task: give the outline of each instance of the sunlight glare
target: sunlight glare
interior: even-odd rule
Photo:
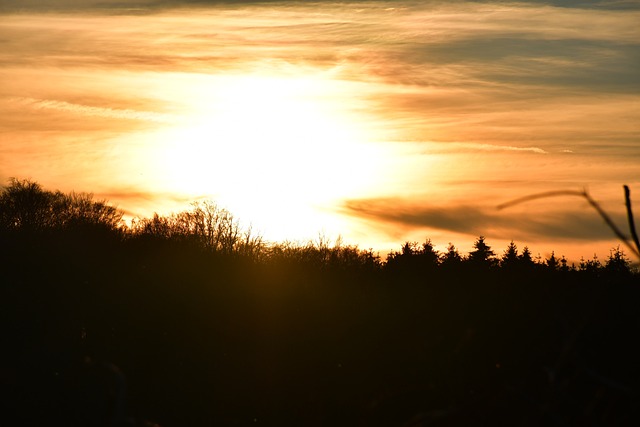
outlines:
[[[283,212],[296,214],[300,228],[309,227],[310,216],[333,201],[363,193],[374,184],[378,156],[366,133],[363,121],[346,102],[349,94],[340,93],[336,100],[337,89],[331,87],[332,81],[318,78],[289,78],[237,76],[213,79],[208,87],[203,87],[189,104],[188,124],[176,127],[162,134],[161,167],[166,185],[174,191],[196,197],[209,196],[224,203],[240,216],[263,220],[267,227],[278,227],[276,217],[281,218]],[[276,211],[268,221],[265,217],[272,207]],[[293,227],[292,221],[288,218],[286,226]]]

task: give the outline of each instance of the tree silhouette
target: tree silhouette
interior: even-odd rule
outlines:
[[[475,267],[486,268],[492,267],[496,264],[495,253],[490,246],[486,244],[484,236],[479,236],[473,245],[474,250],[469,253],[468,260],[469,264]]]
[[[254,234],[251,229],[243,229],[238,221],[228,210],[221,208],[211,201],[193,202],[191,210],[176,213],[166,216],[160,216],[156,212],[152,218],[138,218],[131,222],[131,235],[137,238],[181,242],[212,252],[229,255],[238,254],[257,256],[263,245],[261,236]]]
[[[595,253],[591,260],[586,260],[582,256],[579,266],[579,271],[591,274],[598,275],[598,274],[602,268],[602,264]]]
[[[459,267],[462,263],[463,259],[456,247],[450,242],[449,243],[446,252],[442,255],[441,260],[441,265],[448,269],[454,269]]]
[[[534,267],[535,263],[532,256],[531,252],[528,247],[529,246],[525,246],[523,249],[522,253],[518,256],[519,264],[524,268],[530,268]]]
[[[19,180],[12,178],[9,185],[3,188],[0,194],[0,228],[7,230],[19,230],[28,232],[57,229],[75,229],[102,228],[106,230],[118,230],[122,224],[123,212],[103,201],[95,201],[91,193],[75,193],[65,194],[59,191],[54,192],[43,190],[40,184],[27,180]]]
[[[416,256],[419,251],[417,242],[412,242],[406,241],[402,246],[400,252],[393,251],[387,255],[387,265],[389,270],[395,270],[402,271],[405,273],[410,273],[414,271],[418,265],[417,258]]]
[[[518,252],[517,245],[512,240],[504,252],[500,260],[500,266],[504,268],[512,269],[518,265]]]
[[[123,212],[112,206],[107,204],[105,200],[94,200],[92,193],[78,193],[74,192],[67,194],[56,192],[54,198],[56,204],[53,209],[57,216],[61,226],[72,228],[84,227],[82,228],[92,227],[103,228],[111,230],[115,230],[123,226],[122,222]]]
[[[400,252],[391,252],[387,258],[387,264],[392,269],[397,269],[416,274],[434,272],[439,265],[440,255],[435,249],[430,238],[420,245],[416,242],[405,242],[402,247]]]
[[[431,239],[427,239],[421,246],[420,250],[418,254],[422,264],[432,269],[438,266],[440,255],[435,249]]]
[[[626,276],[630,275],[631,271],[631,262],[624,252],[620,248],[620,246],[616,246],[618,247],[612,249],[608,258],[605,264],[605,270],[610,273],[617,276]]]
[[[0,226],[6,230],[12,230],[33,231],[45,227],[51,223],[53,198],[53,194],[43,190],[39,184],[28,180],[19,180],[12,178],[9,185],[5,187],[0,195]]]
[[[555,271],[559,269],[560,265],[560,264],[553,251],[552,251],[549,257],[545,260],[545,264],[548,269],[552,271]]]

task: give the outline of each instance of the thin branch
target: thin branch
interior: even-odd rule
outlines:
[[[499,210],[523,203],[543,198],[562,196],[576,196],[584,198],[596,211],[600,215],[607,225],[614,233],[629,249],[633,254],[640,258],[640,247],[635,230],[635,226],[630,225],[632,234],[637,247],[635,247],[630,243],[630,239],[617,227],[610,217],[594,199],[588,194],[586,190],[581,191],[569,190],[562,190],[560,191],[553,191],[534,194],[515,199],[502,204],[498,205]],[[630,208],[630,200],[628,199],[627,209],[630,219],[630,224],[634,223]]]
[[[637,251],[636,254],[640,251],[640,241],[639,241],[635,226],[630,197],[630,190],[628,186],[624,184],[625,199],[628,217],[629,227],[632,238],[636,246]]]
[[[591,198],[589,194],[585,190],[584,196],[590,204],[600,215],[604,220],[609,227],[616,235],[636,256],[640,258],[640,252],[629,242],[629,238],[616,226],[608,215],[600,206],[596,201]]]
[[[497,206],[498,210],[504,209],[519,204],[539,199],[544,198],[559,196],[576,196],[585,197],[586,191],[561,190],[559,191],[552,191],[540,193],[529,195],[506,202]]]

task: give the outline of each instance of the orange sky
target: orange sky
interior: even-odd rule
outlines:
[[[511,239],[545,257],[551,250],[574,259],[606,256],[616,240],[594,211],[578,198],[543,199],[499,212],[495,207],[506,200],[541,191],[587,189],[625,230],[622,184],[631,185],[632,197],[640,198],[640,7],[632,2],[562,2],[563,7],[536,3],[436,2],[278,3],[221,5],[145,1],[132,10],[125,1],[86,3],[79,10],[73,1],[52,1],[23,3],[19,10],[0,2],[0,179],[31,178],[52,189],[89,191],[121,207],[131,216],[186,209],[191,201],[210,197],[271,239],[316,239],[319,234],[387,252],[406,240],[421,241],[430,236],[441,250],[451,241],[465,252],[480,233],[500,254]]]

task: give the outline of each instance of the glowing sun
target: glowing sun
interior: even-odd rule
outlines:
[[[319,209],[332,201],[360,194],[373,184],[377,161],[377,155],[367,136],[366,125],[349,102],[349,94],[333,81],[315,78],[287,78],[238,76],[220,78],[203,88],[191,99],[188,123],[174,128],[163,134],[162,167],[165,180],[173,191],[195,196],[211,196],[245,217],[263,219],[266,227],[277,227],[275,217],[282,219],[282,212],[296,216],[295,222],[290,217],[281,227],[305,226],[314,221]],[[270,219],[268,212],[274,212]]]

